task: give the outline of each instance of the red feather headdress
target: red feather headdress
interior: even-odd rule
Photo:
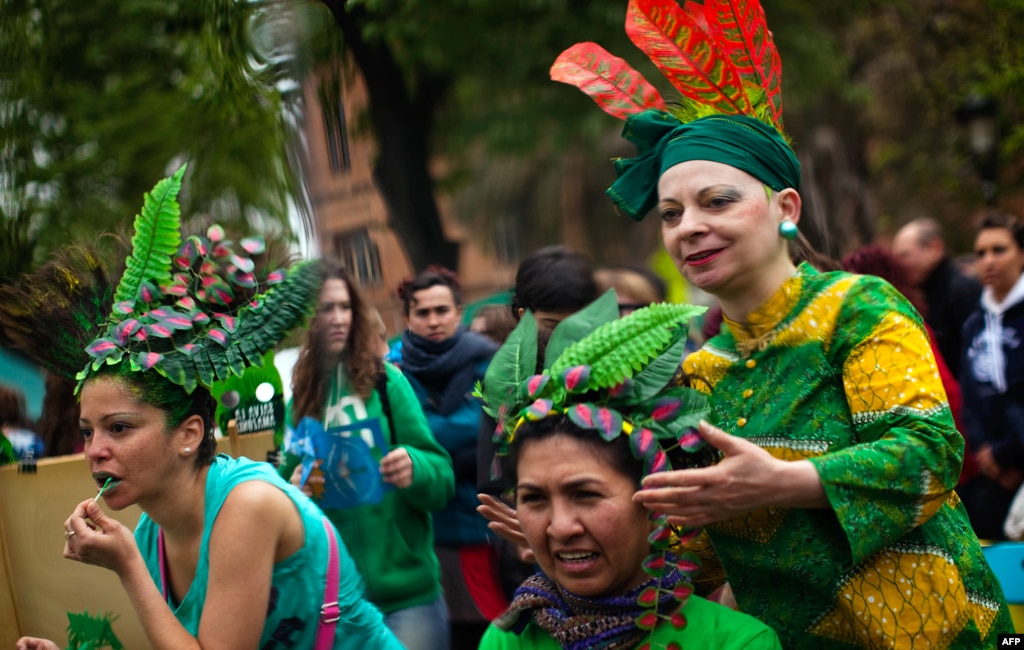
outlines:
[[[625,61],[612,55],[598,44],[590,42],[578,43],[561,53],[551,68],[551,79],[575,86],[587,94],[606,112],[620,119],[651,109],[669,111],[683,123],[711,114],[741,114],[757,119],[783,133],[781,85],[781,61],[766,22],[764,11],[757,0],[706,0],[703,4],[689,0],[682,8],[675,0],[629,0],[625,28],[629,37],[651,60],[682,95],[678,102],[668,105],[655,87]]]

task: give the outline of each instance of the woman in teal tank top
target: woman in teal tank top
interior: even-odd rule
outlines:
[[[79,380],[80,422],[86,461],[101,496],[81,502],[64,523],[64,557],[111,570],[119,577],[152,648],[177,650],[201,648],[326,649],[402,648],[384,625],[380,612],[363,598],[363,584],[337,532],[308,499],[278,477],[270,465],[216,455],[211,384],[244,373],[310,312],[320,289],[320,272],[316,263],[300,263],[285,271],[270,271],[275,260],[249,258],[267,252],[261,237],[245,238],[235,245],[218,225],[181,241],[177,196],[186,168],[154,187],[136,221],[131,253],[116,289],[96,252],[77,247],[59,254],[36,275],[5,291],[0,317],[15,332],[23,348],[58,374]],[[134,505],[144,511],[136,535],[103,512]],[[21,639],[19,647],[56,648],[49,640]]]
[[[196,648],[207,647],[314,648],[324,595],[331,535],[338,552],[338,587],[328,602],[337,601],[340,612],[331,648],[400,648],[375,608],[363,599],[363,584],[337,533],[308,498],[279,478],[268,464],[216,455],[212,429],[213,402],[203,388],[186,397],[160,378],[134,373],[128,377],[102,375],[85,383],[82,392],[81,419],[87,461],[99,488],[108,483],[103,495],[107,507],[116,511],[135,503],[144,511],[135,534],[109,516],[92,499],[81,502],[65,523],[65,557],[110,569],[119,575],[153,648]],[[172,419],[171,410],[152,405],[179,396],[188,400],[188,412],[182,420]]]

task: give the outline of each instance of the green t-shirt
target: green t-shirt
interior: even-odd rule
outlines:
[[[688,622],[684,629],[676,630],[667,621],[655,628],[653,638],[645,635],[639,644],[651,641],[656,648],[676,640],[684,649],[711,648],[718,650],[781,650],[782,646],[773,630],[753,617],[692,595],[682,610]],[[520,635],[490,625],[479,646],[479,650],[558,650],[559,643],[539,626],[531,622]]]
[[[344,509],[329,508],[323,511],[335,525],[366,584],[368,598],[385,614],[432,602],[441,595],[440,568],[433,549],[433,529],[430,513],[440,509],[452,498],[454,491],[454,475],[450,457],[433,436],[411,386],[398,368],[386,362],[386,387],[391,414],[390,418],[384,414],[381,399],[376,388],[366,400],[351,390],[340,365],[329,384],[322,420],[327,427],[352,424],[367,420],[378,420],[385,443],[390,447],[401,446],[407,450],[413,464],[413,483],[405,488],[386,491],[381,502]],[[279,469],[280,475],[287,480],[301,460],[298,456],[286,453]],[[372,446],[372,435],[365,440]],[[293,421],[290,411],[287,419]]]

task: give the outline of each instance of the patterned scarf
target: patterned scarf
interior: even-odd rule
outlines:
[[[635,647],[648,632],[637,627],[634,619],[652,610],[638,604],[637,598],[644,589],[658,584],[659,578],[652,578],[623,595],[603,598],[588,598],[572,594],[540,572],[525,580],[516,591],[509,608],[493,622],[499,628],[521,634],[531,620],[551,635],[565,650],[615,650]],[[658,608],[660,613],[667,615],[675,608],[681,609],[685,603],[679,604],[672,595],[674,587],[688,579],[673,568],[660,579],[661,596]]]
[[[435,342],[407,331],[403,334],[401,368],[417,379],[429,393],[437,412],[442,415],[450,414],[460,406],[465,395],[471,391],[476,378],[476,367],[478,363],[490,359],[498,348],[496,344],[480,335],[460,327],[453,336],[443,341]]]

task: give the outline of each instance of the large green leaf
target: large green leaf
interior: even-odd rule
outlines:
[[[176,200],[187,165],[182,165],[173,176],[159,181],[150,193],[146,193],[142,210],[135,218],[131,254],[126,261],[126,268],[115,294],[114,303],[136,299],[140,288],[147,281],[159,286],[169,284],[171,280],[171,263],[180,243],[180,210]]]
[[[487,412],[495,418],[500,419],[497,410],[499,404],[508,404],[510,410],[516,411],[523,406],[527,398],[527,380],[535,374],[538,344],[537,339],[537,323],[532,313],[527,311],[505,342],[494,355],[485,374],[483,386],[483,391]]]

